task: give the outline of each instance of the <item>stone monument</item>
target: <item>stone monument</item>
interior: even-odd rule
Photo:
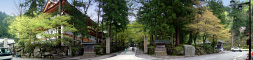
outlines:
[[[9,46],[8,47],[8,42],[7,38],[4,38],[4,48],[8,48]]]
[[[168,44],[167,40],[154,40],[153,44],[157,45],[156,46],[155,51],[155,55],[158,56],[166,56],[167,55],[167,51],[165,45]]]
[[[106,39],[106,54],[110,54],[110,38],[108,36]]]
[[[187,57],[191,57],[195,55],[195,47],[191,45],[185,45],[183,46],[184,50],[184,55]]]

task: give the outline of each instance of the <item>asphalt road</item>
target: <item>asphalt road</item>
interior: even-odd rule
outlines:
[[[173,60],[246,60],[248,51],[238,52],[225,51],[224,53],[220,53],[212,54],[204,55],[192,57],[181,58],[177,59],[170,59]]]
[[[225,51],[224,53],[218,53],[205,55],[190,57],[175,59],[161,59],[164,60],[246,60],[248,51],[238,52]],[[42,59],[30,58],[24,59],[26,58],[13,58],[13,60],[51,60],[49,59]],[[143,60],[145,60],[144,58]]]

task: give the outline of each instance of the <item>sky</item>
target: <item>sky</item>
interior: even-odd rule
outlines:
[[[17,9],[15,7],[15,3],[14,2],[16,1],[17,4],[19,0],[2,0],[0,2],[0,11],[4,12],[9,15],[17,15]],[[95,21],[97,20],[97,12],[95,10],[99,8],[95,7],[98,5],[96,4],[92,4],[88,10],[87,15],[90,16],[91,19]],[[221,0],[223,1],[223,5],[226,6],[228,6],[229,5],[231,0]],[[130,17],[128,18],[132,21],[135,20],[135,17]],[[246,0],[240,0],[243,1],[248,1]],[[67,0],[69,1],[71,0]]]

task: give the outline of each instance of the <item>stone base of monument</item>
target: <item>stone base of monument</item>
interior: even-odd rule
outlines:
[[[184,47],[184,54],[186,57],[190,57],[195,56],[195,47],[191,45],[186,45],[182,46]]]
[[[96,55],[96,53],[94,52],[84,52],[83,56],[90,57],[95,57]]]
[[[167,54],[166,50],[165,52],[163,51],[159,51],[161,52],[155,52],[156,56],[166,56]]]
[[[94,45],[86,45],[84,49],[84,51],[83,56],[90,57],[95,57],[96,55],[95,48],[94,50]]]
[[[155,55],[158,56],[166,56],[167,54],[167,52],[166,47],[161,47],[157,46],[155,49]]]

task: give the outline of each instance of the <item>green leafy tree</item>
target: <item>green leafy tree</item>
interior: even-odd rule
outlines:
[[[176,37],[176,47],[177,45],[178,47],[180,38],[179,40],[180,33],[182,38],[187,35],[179,32],[185,32],[184,27],[185,29],[185,24],[189,23],[190,21],[194,19],[193,16],[195,16],[193,5],[193,4],[195,1],[190,0],[184,1],[186,0],[177,0],[173,1],[161,0],[150,0],[146,1],[142,0],[139,2],[144,6],[140,7],[139,11],[137,15],[138,17],[137,21],[145,26],[144,27],[144,28],[149,30],[151,35],[154,35],[155,38],[154,38],[156,41],[159,37],[159,39],[164,39],[168,38],[168,34],[163,34],[166,33],[172,33],[171,36],[175,33]],[[180,39],[182,40],[182,43],[184,43],[184,39]],[[173,39],[175,38],[173,37],[169,37]],[[154,36],[151,36],[152,41],[153,39],[152,37]],[[169,3],[171,4],[168,4]]]
[[[0,11],[0,29],[1,27],[0,32],[0,37],[11,38],[13,38],[11,34],[8,33],[8,28],[9,30],[8,25],[9,25],[8,22],[9,19],[12,18],[12,17],[3,12]]]
[[[35,17],[34,12],[38,13],[37,14],[42,12],[42,11],[44,8],[45,2],[46,4],[45,0],[25,0],[25,2],[21,4],[20,5],[20,6],[25,7],[29,7],[27,11],[24,13],[25,15]]]
[[[106,24],[109,24],[109,36],[111,37],[112,33],[112,29],[113,25],[115,27],[115,31],[117,32],[124,31],[124,28],[125,30],[128,23],[129,23],[128,16],[128,11],[127,2],[124,0],[103,0],[102,3],[103,4],[102,7],[103,10],[102,10],[104,14],[102,16]]]
[[[203,40],[204,44],[207,39],[208,37],[210,41],[212,38],[213,40],[213,41],[218,39],[227,40],[229,37],[230,39],[229,29],[228,29],[224,27],[225,25],[220,24],[220,20],[211,12],[207,9],[209,8],[202,7],[203,10],[198,10],[203,13],[198,13],[196,14],[195,19],[192,24],[188,24],[187,27],[191,29],[194,33],[194,34],[198,35],[199,34],[203,36]],[[194,40],[195,44],[196,46],[196,36]]]
[[[43,31],[49,29],[56,27],[60,27],[58,26],[64,25],[65,27],[64,31],[76,31],[76,30],[70,23],[69,25],[67,21],[70,20],[70,16],[64,15],[66,16],[59,16],[53,17],[49,14],[39,14],[41,15],[34,14],[36,17],[23,16],[14,18],[15,19],[10,20],[11,23],[9,27],[11,29],[8,32],[13,35],[15,35],[15,37],[18,37],[18,32],[19,34],[19,38],[22,40],[24,40],[28,42],[29,44],[32,41],[40,40],[36,38],[36,35],[40,33],[41,33],[45,32]]]
[[[211,10],[212,9],[214,15],[215,15],[222,21],[220,23],[224,25],[228,22],[227,21],[225,18],[225,13],[224,15],[225,10],[225,6],[224,8],[222,0],[211,0],[206,2],[208,2],[208,6]]]

